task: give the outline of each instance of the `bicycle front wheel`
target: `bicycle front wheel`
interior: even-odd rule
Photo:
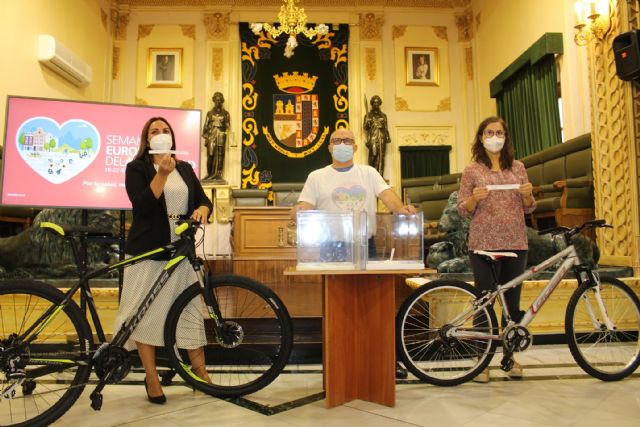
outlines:
[[[209,317],[199,284],[195,284],[184,291],[170,310],[165,327],[165,342],[171,363],[186,382],[197,389],[210,395],[223,398],[240,396],[258,391],[274,381],[286,365],[293,345],[293,336],[291,320],[287,310],[277,295],[270,289],[252,279],[234,275],[221,276],[210,276],[205,292],[209,292],[220,308],[223,337],[216,336],[213,321]],[[207,373],[202,371],[202,360],[206,360]]]
[[[410,295],[401,306],[396,319],[396,335],[398,352],[407,369],[420,379],[429,383],[442,386],[450,386],[460,384],[473,378],[489,365],[498,343],[486,335],[498,335],[496,315],[491,307],[486,307],[466,318],[456,319],[466,312],[473,313],[473,303],[478,297],[477,291],[467,283],[454,280],[436,280],[419,288]],[[456,329],[455,335],[449,333]]]
[[[602,277],[598,286],[588,283],[579,287],[571,296],[566,312],[565,327],[569,348],[578,365],[591,376],[606,381],[619,380],[633,373],[640,363],[640,301],[632,290],[622,282],[614,278]]]
[[[89,326],[77,305],[72,301],[65,307],[46,319],[42,317],[46,310],[61,303],[65,296],[57,289],[45,283],[23,280],[0,282],[0,426],[23,426],[48,425],[62,416],[73,404],[82,392],[91,372],[90,353],[93,343]],[[36,338],[28,344],[21,343],[18,337],[33,328],[27,339],[39,330]]]

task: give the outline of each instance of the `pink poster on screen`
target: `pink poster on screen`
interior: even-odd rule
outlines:
[[[95,209],[130,209],[131,205],[125,190],[125,165],[137,154],[142,127],[150,117],[165,117],[174,130],[177,150],[187,152],[177,157],[190,163],[198,176],[200,155],[200,111],[99,103],[92,103],[12,96],[8,99],[3,158],[1,205],[45,207],[69,207]]]

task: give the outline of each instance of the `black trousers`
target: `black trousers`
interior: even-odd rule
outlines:
[[[518,258],[504,257],[496,262],[496,271],[499,284],[503,284],[523,273],[526,267],[528,250],[500,250],[517,253]],[[474,277],[475,287],[481,291],[491,291],[495,290],[495,283],[491,268],[491,263],[485,260],[486,259],[470,251],[469,255]],[[520,314],[520,298],[522,286],[518,286],[505,292],[505,298],[509,314],[515,321],[519,320]],[[502,321],[502,327],[506,326],[506,321],[503,316]]]

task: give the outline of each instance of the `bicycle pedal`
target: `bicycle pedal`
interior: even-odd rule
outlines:
[[[103,401],[103,397],[102,393],[98,392],[94,392],[90,394],[91,403],[90,407],[96,411],[102,410],[101,409]]]

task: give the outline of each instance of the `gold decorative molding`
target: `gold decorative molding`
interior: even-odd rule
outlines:
[[[365,64],[366,68],[367,76],[369,80],[375,80],[376,74],[376,57],[375,48],[365,48]]]
[[[595,217],[605,219],[607,223],[613,225],[613,229],[598,229],[597,240],[601,255],[601,264],[631,265],[634,254],[634,223],[638,221],[637,215],[634,219],[631,195],[632,183],[628,172],[631,160],[629,137],[633,134],[627,108],[630,94],[625,83],[617,77],[614,56],[611,47],[613,38],[626,29],[621,28],[619,6],[613,6],[610,17],[612,29],[602,41],[598,40],[588,45],[590,75],[591,79],[592,143],[594,182]]]
[[[148,8],[153,7],[158,8],[163,7],[182,8],[189,7],[193,8],[212,7],[258,7],[263,8],[267,7],[276,8],[282,5],[282,0],[114,0],[118,5],[126,5],[132,8]],[[318,6],[329,7],[342,7],[346,5],[353,7],[369,7],[373,6],[380,7],[404,7],[427,8],[450,9],[464,7],[468,6],[472,0],[350,0],[346,2],[343,0],[304,0],[304,7]]]
[[[359,14],[360,36],[361,40],[382,40],[382,29],[384,22],[383,16],[377,16],[373,13]]]
[[[112,67],[112,80],[117,80],[119,75],[120,50],[120,49],[121,48],[113,46]]]
[[[470,41],[473,37],[473,21],[472,12],[470,8],[462,13],[456,14],[454,15],[455,19],[455,23],[458,30],[458,38],[460,42],[466,41]]]
[[[404,36],[407,26],[405,25],[403,26],[392,26],[392,39],[395,40]]]
[[[191,98],[186,100],[181,103],[180,108],[185,109],[193,109],[195,105],[195,98],[193,97]]]
[[[395,110],[398,111],[411,111],[409,108],[407,101],[400,97],[399,98],[396,94],[395,101]]]
[[[129,23],[130,17],[129,13],[121,12],[115,9],[112,9],[111,14],[111,19],[113,35],[116,40],[127,40],[127,28]]]
[[[141,98],[135,97],[135,104],[138,105],[149,105],[147,101]]]
[[[451,97],[447,97],[442,99],[436,108],[435,112],[451,111]]]
[[[449,40],[449,36],[447,33],[447,28],[448,27],[437,25],[433,27],[433,31],[438,38],[444,40]]]
[[[448,41],[448,37],[447,28],[446,26],[433,26],[433,29],[436,36],[441,39]]]
[[[204,13],[204,24],[206,28],[207,34],[207,40],[228,40],[229,34],[229,30],[230,14],[228,13],[222,14],[224,13],[215,12],[217,13]]]
[[[476,29],[478,29],[480,27],[481,23],[481,11],[479,11],[476,16],[475,20],[476,24]]]
[[[223,48],[212,48],[211,54],[212,56],[212,73],[214,80],[218,81],[221,80],[222,73],[223,67]]]
[[[150,35],[154,28],[154,24],[150,24],[146,25],[139,25],[138,28],[138,40],[142,39]]]
[[[100,8],[100,14],[101,22],[105,31],[109,30],[108,29],[108,16],[104,9]]]
[[[465,50],[465,64],[466,68],[467,80],[473,80],[473,52],[472,47],[467,47]]]
[[[180,25],[182,33],[185,37],[195,40],[196,36],[195,33],[196,29],[195,25],[191,24],[182,24]]]

